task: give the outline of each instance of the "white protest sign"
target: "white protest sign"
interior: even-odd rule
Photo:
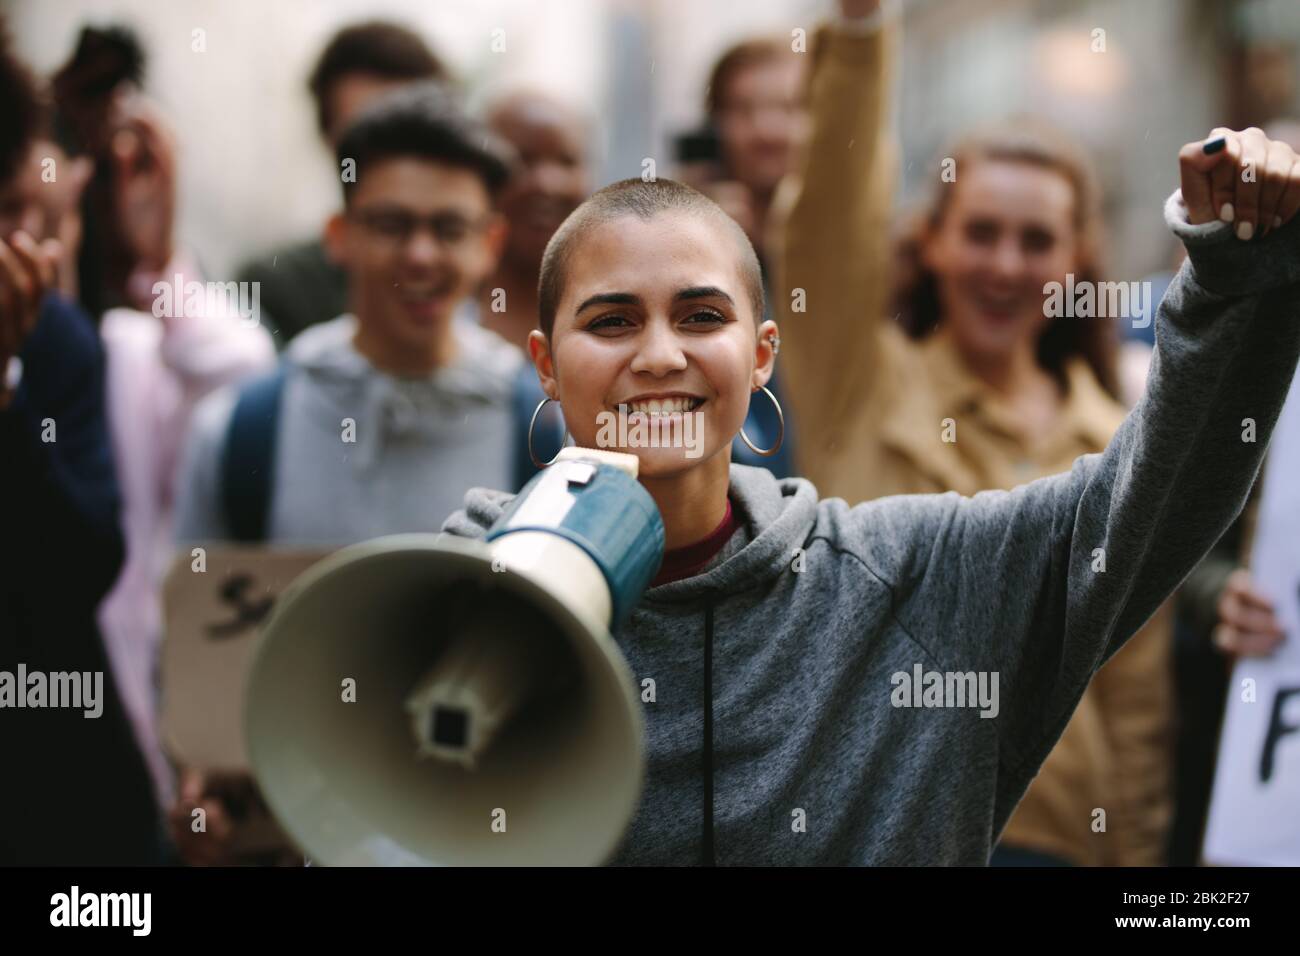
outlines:
[[[1300,378],[1296,376],[1269,449],[1251,565],[1253,584],[1273,601],[1287,639],[1278,652],[1267,658],[1243,658],[1236,664],[1230,684],[1203,855],[1207,863],[1282,866],[1300,866]]]

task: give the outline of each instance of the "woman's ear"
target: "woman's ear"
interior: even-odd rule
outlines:
[[[776,359],[780,346],[780,336],[777,324],[771,320],[766,320],[759,326],[755,357],[755,365],[751,378],[751,388],[756,389],[767,384],[773,373]]]
[[[555,377],[553,356],[550,343],[541,331],[535,329],[529,333],[528,344],[529,357],[532,361],[537,372],[540,384],[545,394],[553,400],[559,401],[558,384]]]

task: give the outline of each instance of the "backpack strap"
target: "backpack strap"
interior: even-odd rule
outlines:
[[[255,544],[265,540],[268,529],[280,404],[287,376],[286,364],[282,361],[273,373],[250,380],[241,386],[229,422],[221,462],[221,500],[228,535],[233,540]]]

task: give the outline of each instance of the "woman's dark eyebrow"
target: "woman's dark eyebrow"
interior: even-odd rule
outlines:
[[[595,294],[584,300],[575,311],[575,315],[594,305],[610,304],[629,305],[641,305],[641,298],[633,293],[617,292]],[[721,288],[714,286],[697,286],[680,289],[673,298],[678,301],[706,298],[719,298],[734,306],[734,299]]]
[[[734,301],[731,296],[721,289],[714,286],[700,286],[698,287],[689,287],[678,291],[674,297],[677,300],[687,300],[703,298],[719,298],[734,306]]]
[[[640,305],[641,301],[639,297],[631,293],[613,292],[593,295],[583,301],[576,310],[574,314],[579,314],[587,308],[594,305],[607,304]]]

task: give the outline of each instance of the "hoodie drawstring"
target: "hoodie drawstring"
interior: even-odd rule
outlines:
[[[714,839],[713,748],[713,720],[712,653],[714,608],[711,602],[706,604],[705,613],[704,657],[703,681],[704,689],[703,724],[703,782],[702,845],[701,866],[715,866]]]

